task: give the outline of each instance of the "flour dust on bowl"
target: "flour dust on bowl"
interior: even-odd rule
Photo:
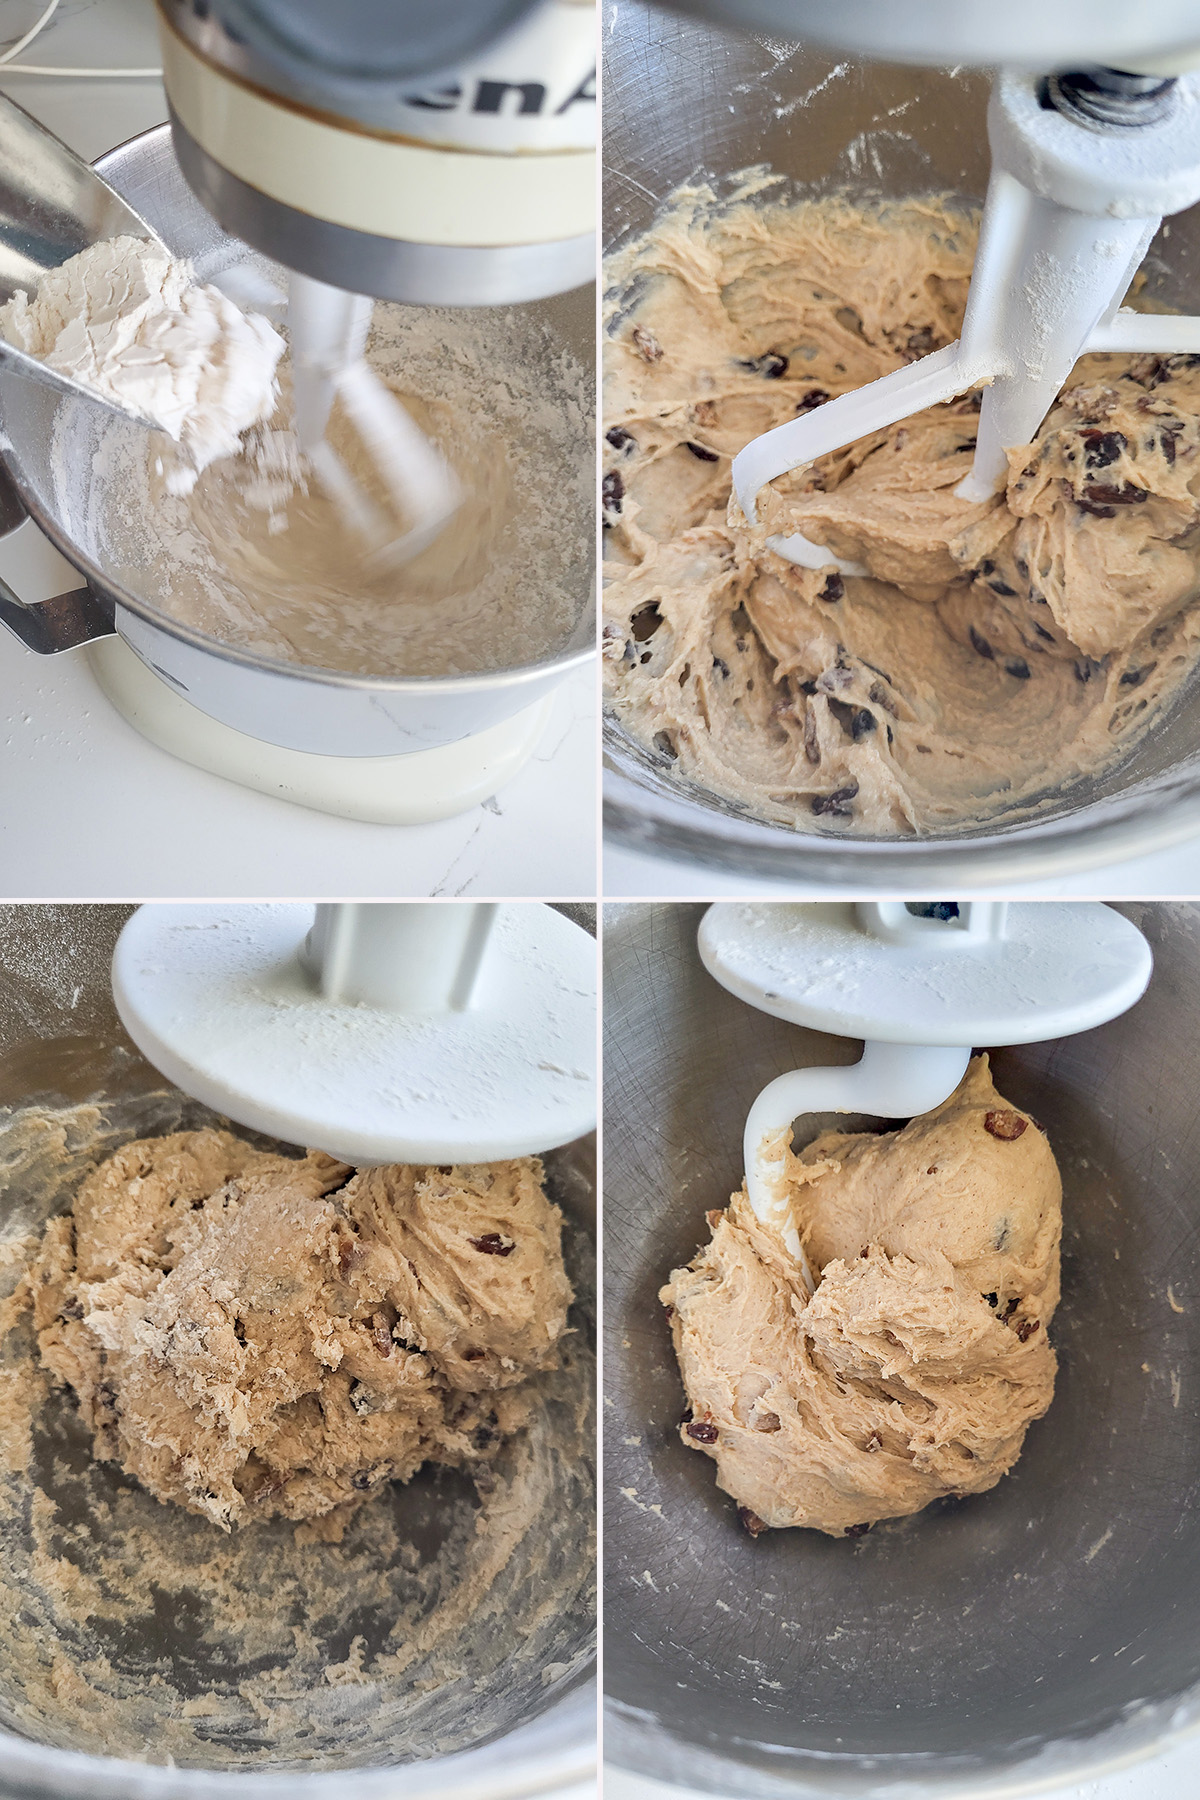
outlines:
[[[980,522],[956,487],[977,446],[979,393],[887,428],[766,490],[758,528],[725,514],[733,458],[769,429],[817,430],[829,404],[951,352],[965,305],[975,223],[988,181],[988,81],[982,73],[876,66],[723,33],[646,8],[623,9],[606,43],[608,402],[610,712],[606,732],[608,829],[627,846],[712,866],[880,890],[898,883],[1035,878],[1183,840],[1198,824],[1194,577],[1148,629],[1136,672],[1111,648],[1077,659],[1079,618],[1068,629],[970,534]],[[1142,270],[1137,306],[1190,313],[1198,225],[1194,207],[1157,235]],[[1042,546],[1061,528],[1082,553],[1088,533],[1113,527],[1084,600],[1097,606],[1115,563],[1106,552],[1147,510],[1048,521]],[[1081,364],[1073,387],[1115,385],[1142,396],[1124,361],[1107,354]],[[951,512],[955,551],[917,595],[914,566]],[[761,534],[827,546],[810,569],[765,548]],[[886,310],[919,296],[907,333]],[[730,103],[696,100],[696,71]],[[1134,573],[1128,595],[1148,604],[1153,582]],[[886,574],[877,552],[884,539],[901,554]],[[1041,577],[1064,559],[1022,558]],[[1038,454],[1064,421],[1051,411]]]
[[[1200,1536],[1195,1509],[1196,1421],[1187,1397],[1200,1377],[1199,1268],[1191,1239],[1196,1167],[1185,1069],[1196,1047],[1200,1004],[1200,908],[1140,902],[1120,909],[1148,941],[1154,968],[1142,998],[1128,986],[1121,1015],[1054,1041],[988,1049],[995,1089],[1028,1123],[1002,1113],[984,1140],[998,1158],[1044,1134],[1062,1177],[1062,1293],[1048,1330],[1059,1368],[1048,1410],[1029,1425],[1018,1460],[993,1485],[842,1536],[806,1528],[749,1530],[715,1479],[707,1432],[689,1449],[679,1424],[685,1396],[660,1293],[669,1272],[689,1264],[743,1177],[747,1118],[761,1090],[794,1071],[853,1070],[859,1044],[794,1020],[791,997],[772,981],[766,1009],[734,991],[728,957],[714,981],[713,941],[700,938],[701,906],[610,906],[605,926],[606,1138],[606,1753],[612,1765],[691,1791],[764,1797],[1030,1795],[1144,1758],[1200,1721]],[[796,1125],[796,1151],[826,1129],[877,1135],[881,1119],[829,1112]],[[837,1009],[856,993],[830,965],[816,983]],[[767,1449],[782,1438],[764,1418],[757,1441]]]
[[[318,483],[306,477],[290,436],[290,374],[284,361],[278,414],[248,436],[246,454],[210,467],[191,496],[171,495],[144,431],[83,400],[61,397],[9,369],[0,374],[7,470],[24,507],[87,581],[71,607],[71,630],[48,634],[44,615],[5,594],[4,620],[37,649],[88,641],[100,685],[141,730],[181,755],[254,782],[256,743],[315,804],[352,811],[356,789],[391,786],[391,817],[410,817],[418,789],[437,794],[443,815],[481,798],[533,753],[555,688],[594,653],[592,539],[593,317],[588,289],[502,308],[377,305],[367,358],[442,449],[466,491],[451,529],[401,567],[373,563]],[[128,142],[99,161],[98,170],[179,256],[190,258],[199,278],[281,287],[284,272],[223,233],[184,181],[166,126]],[[328,439],[356,477],[372,482],[352,429],[335,410]],[[315,762],[336,794],[323,802]],[[389,817],[386,793],[374,814]]]
[[[222,1125],[221,1118],[162,1079],[122,1031],[110,987],[110,960],[129,907],[9,907],[0,912],[0,1137],[3,1180],[5,1426],[0,1494],[5,1629],[0,1634],[0,1793],[167,1796],[464,1794],[490,1796],[555,1792],[587,1779],[595,1757],[592,1658],[594,1559],[591,1419],[594,1201],[587,1140],[546,1154],[546,1194],[564,1213],[563,1256],[576,1296],[559,1368],[533,1378],[529,1424],[504,1441],[487,1472],[427,1462],[408,1482],[388,1481],[352,1513],[340,1538],[275,1515],[226,1531],[183,1505],[161,1502],[117,1460],[94,1457],[91,1400],[70,1385],[53,1385],[31,1329],[22,1278],[50,1221],[69,1210],[90,1172],[128,1142]],[[240,1138],[292,1166],[300,1150],[240,1127]],[[62,1329],[78,1328],[77,1303],[67,1303]]]

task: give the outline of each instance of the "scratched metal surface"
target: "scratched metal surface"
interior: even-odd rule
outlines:
[[[1143,904],[1125,908],[1151,937],[1157,965],[1149,993],[1127,1017],[1078,1038],[996,1054],[1000,1089],[1044,1123],[1064,1172],[1064,1298],[1052,1330],[1062,1367],[1052,1411],[1031,1430],[1020,1465],[994,1491],[843,1542],[799,1530],[747,1537],[708,1462],[678,1441],[682,1392],[657,1287],[707,1236],[703,1215],[739,1182],[741,1131],[751,1099],[780,1071],[809,1063],[854,1060],[858,1046],[772,1020],[737,1001],[704,973],[694,943],[702,906],[609,905],[605,917],[606,1645],[609,1759],[641,1773],[743,1796],[1023,1792],[1151,1746],[1178,1706],[1177,1723],[1200,1708],[1200,1137],[1194,1074],[1200,1054],[1200,906]]]
[[[625,0],[604,12],[604,242],[610,248],[646,228],[673,189],[698,175],[715,180],[761,162],[808,192],[845,191],[861,197],[951,193],[982,202],[989,167],[985,121],[989,78],[979,73],[860,63],[760,35],[740,37]],[[1200,825],[1200,715],[1193,688],[1121,766],[1048,798],[1036,823],[963,828],[911,842],[840,838],[757,821],[729,803],[664,773],[662,759],[630,739],[609,713],[605,722],[606,822],[616,838],[634,848],[746,872],[893,889],[899,881],[933,879],[962,885],[997,873],[1036,879],[1175,841]],[[1194,312],[1200,263],[1200,208],[1167,222],[1146,263],[1149,292],[1167,306]]]

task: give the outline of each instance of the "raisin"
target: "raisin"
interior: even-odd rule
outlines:
[[[652,603],[641,608],[633,614],[630,620],[630,632],[634,642],[643,643],[652,636],[663,622],[662,616],[657,604]]]
[[[756,1539],[761,1533],[768,1529],[767,1523],[748,1507],[739,1505],[737,1510],[740,1522],[751,1537]]]
[[[995,652],[992,646],[973,625],[969,629],[970,642],[975,651],[982,657],[988,660],[995,660]]]
[[[641,325],[635,325],[632,331],[631,338],[634,347],[643,360],[652,365],[662,359],[664,351],[654,334]]]
[[[810,804],[813,815],[847,818],[852,817],[853,809],[851,803],[859,792],[859,783],[855,781],[828,794],[813,796]]]
[[[826,580],[820,592],[820,599],[830,602],[840,601],[844,595],[844,582],[842,576],[839,572],[833,572]]]
[[[1019,1113],[1010,1109],[992,1109],[985,1114],[984,1127],[989,1134],[1002,1141],[1014,1141],[1024,1133],[1028,1126],[1028,1120]]]
[[[841,727],[845,735],[855,742],[859,742],[877,730],[875,715],[867,707],[856,707],[832,697],[827,700],[827,705]]]
[[[625,492],[624,482],[619,472],[614,470],[605,474],[602,483],[602,508],[605,521],[610,523],[620,516]]]
[[[1019,1304],[1019,1298],[1013,1297],[1008,1302],[1004,1310],[1000,1316],[1003,1321],[1007,1322],[1016,1310]]]
[[[828,403],[832,397],[828,391],[818,387],[809,390],[797,404],[796,409],[797,414],[802,414]]]
[[[983,1296],[987,1305],[994,1310],[998,1307],[998,1295],[993,1292]]]
[[[789,359],[780,352],[770,351],[752,359],[739,360],[738,366],[747,372],[760,375],[767,379],[778,379],[785,375],[789,366]]]
[[[1171,430],[1164,428],[1161,433],[1159,443],[1168,465],[1174,465],[1176,458],[1176,434]]]
[[[1146,489],[1131,483],[1126,483],[1121,485],[1097,483],[1090,483],[1083,489],[1083,498],[1078,501],[1081,506],[1085,500],[1096,505],[1110,507],[1143,503],[1150,497]]]
[[[490,1232],[477,1237],[472,1237],[467,1240],[474,1249],[482,1254],[504,1256],[510,1255],[516,1246],[514,1240],[498,1232]]]
[[[1011,658],[1005,662],[1006,672],[1017,679],[1024,680],[1030,679],[1031,672],[1028,662],[1021,658]]]
[[[855,1539],[859,1538],[867,1534],[871,1529],[871,1522],[866,1522],[845,1527],[844,1536],[848,1538]]]
[[[1016,1329],[1016,1334],[1021,1344],[1026,1342],[1040,1329],[1040,1321],[1033,1319],[1024,1319]]]
[[[702,461],[715,463],[720,460],[719,453],[692,441],[687,441],[684,446],[693,456]]]
[[[1127,447],[1127,438],[1118,431],[1104,431],[1097,429],[1083,431],[1082,436],[1085,447],[1085,466],[1089,468],[1102,468],[1117,462]]]
[[[619,425],[609,428],[605,435],[607,443],[613,448],[624,454],[636,448],[636,441],[629,431]]]
[[[1148,675],[1153,672],[1157,665],[1153,663],[1137,669],[1127,669],[1119,679],[1119,686],[1133,688],[1141,685]]]
[[[691,1421],[685,1425],[686,1434],[697,1442],[712,1444],[718,1441],[719,1434],[717,1426],[705,1421]]]

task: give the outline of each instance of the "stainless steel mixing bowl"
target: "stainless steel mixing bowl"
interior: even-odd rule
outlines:
[[[543,1670],[540,1650],[531,1668],[515,1640],[542,1603],[513,1589],[512,1615],[494,1610],[463,1633],[455,1651],[461,1666],[441,1699],[418,1690],[389,1697],[387,1687],[350,1689],[331,1742],[328,1701],[337,1691],[318,1675],[312,1690],[290,1695],[286,1666],[279,1671],[279,1704],[299,1703],[314,1753],[274,1771],[253,1724],[229,1738],[197,1699],[195,1752],[167,1768],[151,1737],[138,1761],[85,1753],[104,1729],[104,1717],[67,1680],[54,1716],[54,1742],[37,1739],[7,1679],[0,1681],[0,1796],[31,1800],[393,1800],[453,1795],[458,1800],[511,1800],[535,1794],[575,1800],[588,1793],[595,1759],[595,1690],[588,1668],[593,1632],[591,1458],[562,1471],[561,1514],[576,1521],[564,1537],[555,1528],[529,1565],[557,1583],[564,1602],[554,1619],[532,1622],[535,1636],[548,1629],[558,1644]],[[28,1183],[15,1175],[9,1126],[18,1109],[98,1102],[116,1123],[118,1139],[211,1122],[212,1115],[171,1088],[141,1057],[118,1023],[109,986],[109,959],[129,907],[6,905],[0,907],[0,1239],[36,1220]],[[238,1551],[206,1522],[143,1495],[110,1465],[91,1465],[88,1438],[65,1395],[36,1420],[33,1468],[57,1513],[56,1555],[83,1566],[113,1520],[137,1518],[153,1532],[172,1533],[186,1560],[208,1557],[214,1538]],[[105,1631],[103,1600],[94,1624],[118,1679],[146,1685],[150,1705],[179,1721],[179,1697],[237,1690],[253,1666],[228,1663],[202,1639],[212,1601],[201,1588],[164,1593],[148,1566],[143,1614],[134,1629]],[[436,1557],[456,1514],[474,1530],[469,1484],[425,1470],[377,1502],[394,1509],[404,1551],[384,1578],[398,1603],[415,1566]],[[373,1624],[361,1607],[358,1539],[339,1546],[286,1547],[302,1596],[344,1579],[344,1607],[323,1622],[294,1612],[296,1593],[271,1591],[261,1602],[284,1623],[331,1632],[334,1646],[358,1633],[377,1634],[396,1613],[390,1602]],[[594,1327],[592,1145],[581,1142],[547,1157],[549,1185],[568,1218],[568,1256],[579,1295],[574,1321],[586,1343]],[[417,1755],[388,1745],[408,1706],[426,1707],[437,1701]],[[26,1533],[6,1506],[1,1552],[7,1585],[30,1552]],[[72,1517],[73,1471],[85,1466],[100,1485],[100,1514]],[[244,1534],[250,1559],[275,1557],[274,1523]],[[38,1660],[79,1655],[79,1642],[48,1634],[37,1642]],[[507,1717],[500,1729],[476,1730],[498,1700]],[[3,1263],[0,1285],[7,1294],[17,1267]],[[456,1734],[464,1748],[440,1754]],[[6,1613],[0,1639],[13,1629]]]
[[[1033,1793],[1135,1757],[1200,1721],[1200,1163],[1194,1072],[1200,1054],[1200,906],[1144,903],[1123,907],[1152,942],[1156,968],[1145,998],[1116,1022],[1069,1040],[997,1052],[993,1062],[999,1089],[1044,1124],[1064,1174],[1063,1301],[1051,1328],[1061,1367],[1051,1412],[1031,1428],[1018,1466],[992,1491],[841,1542],[799,1529],[748,1537],[706,1458],[687,1451],[676,1434],[684,1397],[657,1288],[708,1237],[703,1215],[740,1184],[743,1127],[750,1102],[770,1079],[795,1066],[855,1061],[859,1046],[773,1020],[735,999],[705,974],[695,949],[700,906],[626,905],[606,908],[605,1288],[607,1756],[618,1765],[697,1789],[758,1800],[840,1795],[931,1800],[931,1796]]]
[[[173,619],[150,592],[132,591],[74,538],[61,519],[52,466],[52,434],[59,407],[74,407],[80,430],[91,431],[100,409],[59,396],[11,371],[0,371],[0,420],[9,445],[0,452],[0,532],[12,530],[26,511],[85,579],[86,587],[47,605],[28,607],[0,580],[0,619],[36,652],[53,653],[115,630],[168,685],[213,718],[261,740],[290,749],[340,756],[398,755],[461,740],[532,706],[552,691],[570,670],[594,656],[593,558],[591,541],[565,545],[579,594],[579,617],[567,639],[543,658],[496,671],[453,677],[403,678],[359,676],[276,660],[224,643]],[[234,261],[230,239],[192,193],[176,161],[168,125],[131,140],[97,161],[98,171],[161,236],[172,250],[193,260],[201,277]],[[587,369],[594,361],[594,294],[587,288],[526,306],[504,309],[498,323],[528,356],[530,391],[537,391],[553,358],[566,350]],[[446,333],[453,336],[453,312],[447,311]]]
[[[733,36],[633,3],[617,7],[604,34],[605,241],[609,248],[646,228],[669,193],[697,173],[717,179],[761,162],[811,191],[897,195],[952,192],[982,201],[989,170],[985,123],[987,80],[980,74],[860,64],[765,37]],[[1058,797],[1035,822],[984,826],[912,841],[837,837],[758,821],[719,798],[668,776],[662,757],[634,742],[610,716],[606,726],[606,823],[614,838],[632,848],[741,873],[842,884],[869,891],[1062,875],[1177,843],[1200,831],[1200,713],[1193,687],[1119,768],[1105,770]],[[1178,310],[1194,312],[1200,263],[1200,208],[1172,220],[1147,263],[1151,293]]]

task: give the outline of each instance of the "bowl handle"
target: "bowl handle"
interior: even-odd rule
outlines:
[[[30,650],[40,655],[56,654],[115,632],[112,603],[97,597],[87,585],[32,604],[23,602],[7,582],[0,576],[0,622]],[[30,517],[8,467],[0,457],[0,541],[9,536]]]

